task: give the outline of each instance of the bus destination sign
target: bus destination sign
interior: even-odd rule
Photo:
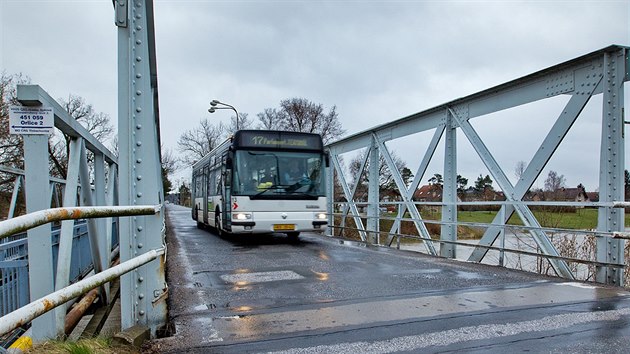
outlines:
[[[319,135],[313,134],[294,132],[276,131],[249,131],[246,130],[235,133],[235,146],[239,148],[260,148],[283,149],[313,150],[322,149],[323,146]]]

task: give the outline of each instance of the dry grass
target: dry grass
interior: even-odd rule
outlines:
[[[36,345],[25,353],[32,354],[38,353],[54,354],[136,354],[140,352],[139,350],[131,346],[123,346],[116,344],[112,344],[111,339],[101,338],[96,338],[92,339],[82,339],[78,341],[49,341]]]

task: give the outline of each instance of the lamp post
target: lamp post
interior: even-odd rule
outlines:
[[[215,99],[216,100],[212,100],[210,104],[211,106],[208,110],[209,113],[214,113],[216,110],[221,109],[230,109],[234,111],[236,115],[236,130],[239,130],[239,115],[235,107],[231,105],[221,102]]]

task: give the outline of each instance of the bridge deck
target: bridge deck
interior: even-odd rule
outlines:
[[[523,351],[624,352],[630,343],[630,294],[623,289],[572,282],[489,266],[457,262],[403,251],[363,246],[315,235],[302,235],[298,243],[292,243],[284,236],[220,238],[211,232],[197,229],[190,217],[190,209],[169,205],[167,209],[168,226],[168,278],[170,290],[170,319],[176,329],[174,336],[154,341],[152,347],[161,352],[271,352],[294,353],[355,352],[443,352],[454,351],[479,352],[515,350]]]

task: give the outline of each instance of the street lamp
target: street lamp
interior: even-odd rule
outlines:
[[[231,105],[221,102],[215,99],[216,100],[212,100],[210,104],[211,106],[208,110],[209,113],[214,113],[216,110],[221,109],[230,109],[234,111],[236,115],[236,130],[239,130],[239,115],[235,107]]]

